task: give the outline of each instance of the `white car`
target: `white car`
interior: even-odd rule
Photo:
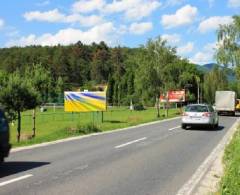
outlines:
[[[187,106],[186,107],[182,116],[182,125],[181,125],[183,129],[186,129],[187,126],[208,126],[212,128],[217,128],[218,126],[219,120],[217,112],[214,110],[212,106],[205,104],[192,104]]]

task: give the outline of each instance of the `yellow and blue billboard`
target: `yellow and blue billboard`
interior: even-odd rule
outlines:
[[[67,112],[89,112],[102,111],[106,111],[107,104],[106,103],[106,89],[105,91],[89,92],[64,92],[64,110]]]

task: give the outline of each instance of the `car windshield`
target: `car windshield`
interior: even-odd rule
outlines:
[[[195,105],[190,105],[192,106],[187,106],[185,110],[187,112],[208,112],[208,110],[207,106]]]

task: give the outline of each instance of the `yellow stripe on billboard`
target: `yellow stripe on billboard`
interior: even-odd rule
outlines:
[[[65,92],[64,95],[64,110],[67,112],[89,112],[102,111],[106,111],[106,106],[107,108],[106,101],[106,91],[102,92],[98,92]]]

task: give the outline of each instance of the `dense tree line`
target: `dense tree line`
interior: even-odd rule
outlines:
[[[191,83],[195,86],[195,80],[193,75],[201,75],[194,65],[185,60],[180,59],[176,54],[175,48],[171,48],[166,42],[159,38],[155,40],[151,40],[144,46],[137,48],[116,47],[112,48],[108,46],[102,41],[98,44],[94,43],[90,45],[85,45],[80,42],[67,46],[34,46],[6,48],[0,49],[0,68],[2,72],[11,73],[18,71],[22,73],[26,72],[37,64],[48,70],[48,88],[42,84],[39,83],[38,87],[45,88],[44,92],[40,95],[45,98],[43,102],[52,102],[63,101],[58,97],[66,90],[73,90],[80,87],[85,88],[90,88],[97,84],[108,84],[108,103],[114,105],[127,105],[132,99],[136,104],[140,102],[149,105],[154,105],[157,93],[166,91],[168,89],[182,89],[187,83]],[[153,52],[149,43],[158,45],[157,51]],[[145,76],[153,81],[143,80],[144,76],[141,72],[146,73],[152,72]],[[189,90],[192,94],[196,93],[196,87]],[[154,80],[155,73],[158,75]],[[158,81],[158,76],[162,78]],[[39,77],[42,74],[38,73]]]

